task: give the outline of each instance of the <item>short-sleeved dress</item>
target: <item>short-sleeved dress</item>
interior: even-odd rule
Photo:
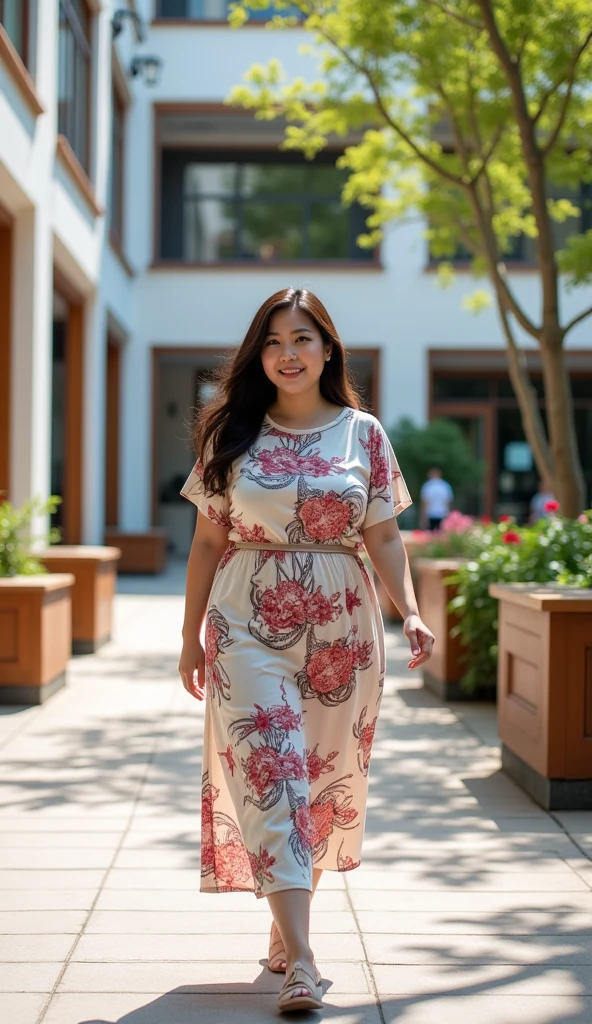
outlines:
[[[207,694],[203,759],[201,845],[201,890],[210,892],[253,891],[259,897],[288,888],[312,889],[312,867],[343,871],[358,867],[364,828],[370,755],[382,693],[385,665],[383,623],[372,582],[357,551],[363,546],[361,530],[399,514],[411,501],[386,433],[373,415],[346,407],[328,424],[313,430],[283,428],[266,415],[258,439],[233,465],[225,495],[207,496],[202,483],[203,467],[198,461],[181,491],[214,523],[230,527],[229,545],[216,570],[208,602],[205,645]],[[321,550],[265,550],[264,544],[320,546]],[[332,545],[349,547],[354,554],[326,551]],[[239,548],[236,543],[260,544],[262,548]]]

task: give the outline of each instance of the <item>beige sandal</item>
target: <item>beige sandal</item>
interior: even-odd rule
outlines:
[[[277,1005],[280,1012],[289,1012],[302,1010],[323,1009],[322,994],[322,986],[313,977],[310,973],[303,968],[300,962],[296,962],[290,976],[286,981],[280,992]],[[307,989],[308,995],[291,995],[297,989]]]
[[[268,954],[268,969],[274,973],[284,973],[286,968],[286,954],[282,939],[275,923],[273,921],[270,934],[270,942]],[[273,938],[275,928],[276,938]]]

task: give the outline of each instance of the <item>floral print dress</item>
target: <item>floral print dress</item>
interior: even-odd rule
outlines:
[[[345,407],[333,421],[312,431],[283,428],[266,416],[256,442],[233,464],[225,496],[204,494],[202,466],[198,461],[181,491],[212,521],[230,528],[228,547],[216,569],[207,607],[205,643],[207,693],[202,788],[201,891],[253,891],[259,897],[287,888],[312,889],[312,867],[344,871],[360,864],[371,750],[381,698],[385,666],[383,623],[373,584],[360,557],[362,530],[399,514],[411,501],[388,438],[378,421],[369,414]],[[304,550],[265,550],[265,544],[299,546]],[[240,548],[241,542],[261,547]]]

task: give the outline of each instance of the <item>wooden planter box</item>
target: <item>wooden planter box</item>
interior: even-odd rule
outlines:
[[[118,571],[123,574],[157,574],[163,571],[166,565],[167,543],[167,534],[164,529],[154,528],[142,533],[135,533],[121,532],[116,529],[106,529],[105,534],[105,543],[119,548],[121,552],[121,556]]]
[[[0,578],[0,704],[41,704],[65,684],[65,669],[71,654],[71,592],[75,578],[70,574],[48,574],[44,575]]]
[[[376,592],[383,617],[387,622],[401,622],[402,618],[397,607],[389,596],[377,573],[374,571],[374,580]],[[413,535],[413,531],[406,531],[402,530],[401,534],[407,553],[414,585],[417,585],[415,563],[425,546],[424,542],[416,540]]]
[[[117,567],[121,552],[117,547],[69,546],[56,545],[36,555],[49,572],[56,573],[70,572],[74,577],[75,582],[72,594],[72,650],[75,655],[93,653],[111,639],[113,603],[116,587]]]
[[[532,584],[493,584],[488,591],[499,600],[498,727],[502,746],[502,768],[546,810],[592,809],[592,590],[551,585],[539,586]]]
[[[432,657],[423,669],[423,685],[445,701],[495,699],[495,692],[485,691],[467,694],[460,687],[460,679],[464,671],[460,658],[463,650],[460,637],[450,637],[450,631],[458,622],[458,617],[448,610],[448,604],[456,595],[456,585],[444,581],[464,563],[457,559],[417,559],[416,566],[418,581],[418,600],[420,616],[429,629],[434,633],[435,641]]]

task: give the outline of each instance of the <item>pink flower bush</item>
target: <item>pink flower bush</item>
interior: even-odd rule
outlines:
[[[453,509],[449,514],[441,523],[441,527],[442,531],[450,533],[464,533],[473,527],[473,521],[472,517],[465,515],[459,511]]]

